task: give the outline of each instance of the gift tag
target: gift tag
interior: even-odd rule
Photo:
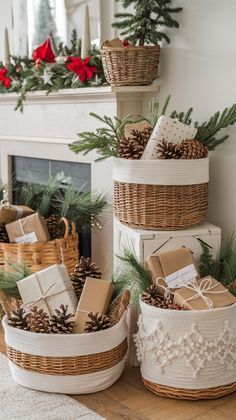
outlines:
[[[185,285],[186,284],[193,283],[196,279],[197,275],[198,275],[194,265],[192,264],[191,264],[169,275],[165,276],[165,278],[167,285],[171,288],[181,287]]]
[[[38,240],[35,232],[30,232],[30,233],[23,235],[19,237],[15,238],[15,242],[18,243],[33,243],[38,242]]]

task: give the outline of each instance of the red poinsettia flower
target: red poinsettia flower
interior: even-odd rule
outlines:
[[[39,62],[39,60],[40,60],[46,63],[53,63],[55,60],[55,55],[53,50],[51,38],[47,38],[45,42],[38,46],[33,52],[33,59],[35,62]]]
[[[0,71],[0,83],[1,83],[7,88],[9,88],[11,85],[11,79],[7,76],[8,70],[5,68],[1,68]]]
[[[71,71],[76,74],[82,83],[86,83],[87,79],[91,80],[92,79],[94,74],[98,71],[97,67],[89,64],[91,58],[87,57],[83,60],[82,61],[81,57],[75,57],[71,56],[67,58],[69,59],[67,60],[71,62],[67,65],[67,69]]]

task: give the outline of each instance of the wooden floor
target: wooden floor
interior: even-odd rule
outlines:
[[[104,391],[96,394],[81,396],[72,396],[77,400],[109,420],[116,420],[120,419],[127,420],[143,420],[147,419],[154,420],[188,420],[192,419],[197,420],[236,420],[236,393],[217,400],[201,401],[194,402],[190,401],[178,401],[171,399],[157,397],[143,387],[140,377],[139,369],[127,367],[121,378],[115,385]],[[5,353],[5,347],[2,329],[0,327],[0,352]]]

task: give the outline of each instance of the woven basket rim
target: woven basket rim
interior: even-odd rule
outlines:
[[[121,162],[125,162],[133,165],[134,166],[139,166],[140,162],[144,164],[150,165],[150,163],[155,165],[159,164],[163,165],[163,166],[168,164],[181,166],[182,165],[186,165],[190,163],[191,161],[191,164],[196,165],[203,161],[209,161],[209,157],[202,158],[196,159],[129,159],[121,158],[113,156],[113,160],[114,158],[118,163]]]
[[[29,331],[18,329],[9,325],[8,322],[8,317],[5,315],[2,320],[2,323],[5,330],[15,331],[16,329],[23,336],[33,337],[37,336],[38,337],[47,337],[48,340],[56,340],[60,341],[62,337],[66,340],[66,338],[70,337],[70,340],[73,336],[75,341],[78,337],[84,337],[82,338],[89,336],[87,335],[96,337],[95,334],[100,334],[100,338],[103,334],[105,337],[107,333],[111,331],[115,331],[115,330],[120,328],[120,324],[123,322],[123,318],[127,316],[126,315],[127,309],[123,314],[121,318],[118,323],[111,327],[105,330],[95,332],[87,333],[83,333],[75,334],[77,333],[69,334],[54,334],[36,333]]]
[[[175,317],[175,318],[179,316],[180,317],[188,316],[189,312],[188,310],[184,310],[174,311],[170,309],[165,309],[152,306],[148,304],[141,300],[140,296],[139,301],[140,308],[143,306],[149,309],[150,309],[151,312],[156,313],[162,311],[162,313],[168,313],[168,315]],[[217,312],[228,311],[232,310],[232,308],[236,307],[236,301],[234,304],[227,306],[218,308],[208,309],[203,309],[199,310],[195,309],[196,310],[191,310],[191,313],[195,313],[206,314],[210,312],[212,313],[212,312],[216,313]]]
[[[156,51],[160,50],[160,46],[158,45],[152,45],[138,46],[120,47],[115,47],[103,45],[102,44],[101,51],[106,51],[113,52],[111,51],[118,52],[123,52],[127,53],[130,51],[137,51],[158,50]]]

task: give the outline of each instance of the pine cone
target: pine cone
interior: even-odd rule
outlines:
[[[9,243],[9,240],[7,232],[4,224],[0,224],[0,242],[3,243]]]
[[[65,229],[64,228],[63,224],[59,223],[60,219],[60,217],[56,215],[52,215],[45,219],[45,220],[48,231],[50,236],[50,240],[54,240],[63,237]]]
[[[27,319],[28,316],[23,308],[22,307],[12,311],[11,315],[8,319],[8,325],[15,328],[27,331],[30,329],[28,324]]]
[[[132,129],[131,134],[132,137],[127,137],[129,138],[123,137],[120,141],[117,150],[117,156],[121,158],[130,159],[139,159],[141,158],[152,132],[152,128],[151,127],[147,127],[142,131],[137,130],[133,130]]]
[[[163,139],[157,146],[158,158],[161,159],[180,159],[182,156],[182,149],[181,149],[179,144],[175,144],[172,142],[168,142],[167,140]]]
[[[85,330],[84,330],[86,333],[95,332],[107,329],[111,327],[112,326],[109,318],[107,315],[98,313],[91,312],[87,315],[90,319],[90,321],[87,321],[86,324]]]
[[[76,294],[78,299],[79,299],[81,294],[87,277],[97,278],[98,279],[102,277],[102,273],[100,272],[98,267],[93,263],[89,257],[85,258],[86,257],[81,256],[79,263],[75,266],[73,271],[70,275],[71,281]]]
[[[122,316],[125,310],[128,308],[130,300],[130,292],[129,290],[125,290],[125,291],[119,294],[111,303],[108,310],[108,316],[112,325],[112,326],[118,323]]]
[[[157,306],[158,301],[160,303],[163,298],[163,294],[158,286],[153,284],[147,290],[147,291],[142,293],[141,298],[144,302],[152,306]]]
[[[195,139],[185,139],[187,140],[183,140],[180,144],[180,147],[182,151],[182,154],[181,159],[198,159],[207,157],[208,153],[208,149],[199,141]]]
[[[29,328],[30,331],[36,333],[48,333],[50,332],[49,325],[49,315],[42,309],[38,309],[37,307],[33,307],[33,308],[27,317],[27,321]]]
[[[51,334],[71,334],[74,326],[74,322],[69,320],[74,317],[74,314],[69,314],[67,313],[68,309],[68,305],[64,306],[63,303],[60,307],[61,310],[57,309],[55,310],[56,314],[51,316],[49,321],[50,323],[49,330]]]

